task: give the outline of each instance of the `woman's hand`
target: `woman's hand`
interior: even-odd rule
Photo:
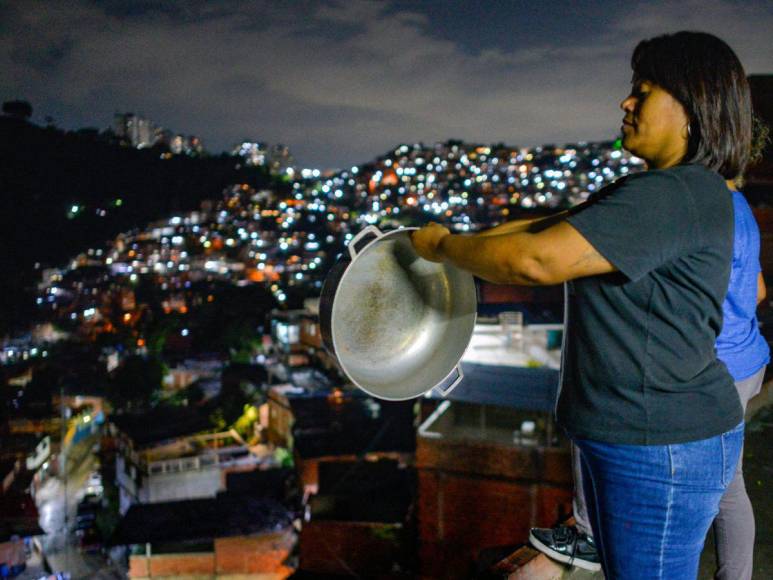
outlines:
[[[435,262],[441,262],[445,259],[439,252],[439,244],[444,237],[450,235],[449,229],[436,223],[431,223],[426,226],[416,231],[412,231],[411,240],[415,250],[424,259]]]

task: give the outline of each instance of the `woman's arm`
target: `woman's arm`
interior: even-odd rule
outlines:
[[[567,210],[560,213],[544,217],[509,221],[493,228],[480,232],[474,235],[481,236],[485,236],[500,235],[521,232],[534,231],[538,229],[543,229],[540,226],[546,227],[564,219],[569,213]]]
[[[531,224],[543,218],[536,218],[534,219],[526,219],[509,221],[492,228],[479,232],[473,235],[480,236],[489,236],[500,235],[524,231],[527,231]]]
[[[504,284],[543,285],[555,284],[576,278],[616,271],[615,267],[605,258],[572,226],[565,220],[536,233],[522,231],[498,235],[451,235],[447,229],[437,224],[432,224],[413,233],[412,239],[417,252],[426,259],[437,261],[448,260],[457,266],[491,282]]]

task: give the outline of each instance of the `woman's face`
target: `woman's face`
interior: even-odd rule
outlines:
[[[622,127],[623,147],[635,155],[645,160],[651,169],[661,169],[679,164],[687,152],[688,131],[688,118],[683,106],[666,91],[654,83],[644,80],[634,83],[631,93],[620,105],[625,114]]]

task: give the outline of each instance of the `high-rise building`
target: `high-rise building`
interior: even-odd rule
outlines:
[[[121,139],[126,141],[134,147],[139,148],[151,147],[155,144],[156,136],[156,129],[150,120],[133,113],[116,113],[114,125],[116,135]]]

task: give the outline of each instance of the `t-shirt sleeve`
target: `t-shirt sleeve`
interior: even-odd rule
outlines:
[[[592,246],[629,279],[636,280],[653,270],[688,251],[690,245],[699,241],[695,239],[695,210],[691,194],[681,179],[669,173],[658,171],[650,171],[633,175],[619,185],[615,184],[592,200],[574,210],[568,220]]]

